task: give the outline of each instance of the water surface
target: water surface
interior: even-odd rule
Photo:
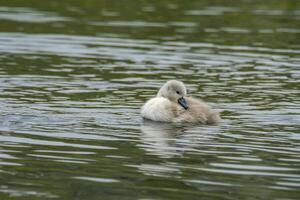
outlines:
[[[299,93],[300,73],[300,51],[299,34],[300,6],[298,1],[188,1],[131,1],[55,1],[47,2],[31,0],[27,1],[13,1],[3,0],[0,5],[0,199],[136,199],[141,200],[152,199],[300,199],[300,97]],[[222,112],[222,122],[216,126],[162,124],[142,121],[139,112],[144,102],[155,95],[160,86],[169,79],[179,79],[186,83],[189,93],[208,102],[213,107]]]

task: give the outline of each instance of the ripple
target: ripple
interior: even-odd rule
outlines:
[[[114,183],[119,182],[119,181],[115,179],[105,178],[88,177],[87,177],[72,177],[75,179],[84,180],[96,182],[103,183]]]
[[[66,146],[80,148],[99,149],[107,150],[116,149],[112,147],[101,146],[97,145],[98,146],[93,145],[75,144],[63,142],[51,141],[42,140],[20,137],[4,136],[0,135],[0,141],[3,142],[11,142],[25,144],[36,145],[55,146]]]
[[[208,185],[223,186],[232,186],[232,184],[227,183],[215,182],[211,181],[199,180],[186,180],[187,183],[192,183],[201,184]]]
[[[35,10],[31,8],[25,7],[2,7],[4,6],[0,7],[0,19],[5,20],[9,20],[22,22],[39,23],[53,22],[62,21],[71,21],[71,18],[58,16],[56,13],[52,12],[48,12]]]
[[[230,7],[214,6],[209,6],[202,10],[190,10],[185,12],[186,15],[198,15],[203,16],[201,15],[208,16],[213,15],[211,16],[218,15],[223,15],[227,13],[237,12],[239,10],[238,8]]]
[[[56,198],[59,196],[55,195],[51,195],[53,194],[39,192],[27,190],[28,191],[24,190],[18,190],[10,189],[5,186],[2,186],[1,185],[0,190],[2,193],[6,193],[10,195],[12,197],[24,197],[32,196],[41,197],[52,198]]]
[[[9,166],[22,166],[22,164],[11,162],[4,162],[0,161],[0,166],[6,165]]]
[[[239,169],[244,170],[244,169],[260,171],[294,171],[298,169],[294,169],[282,167],[276,167],[274,166],[270,167],[264,166],[252,165],[254,166],[248,165],[231,164],[221,163],[210,163],[211,166],[225,168],[235,169]]]

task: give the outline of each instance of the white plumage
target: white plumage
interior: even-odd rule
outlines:
[[[179,81],[174,80],[170,80],[162,86],[157,95],[157,96],[147,101],[142,108],[141,113],[142,117],[155,121],[165,122],[184,123],[193,123],[210,124],[214,124],[220,121],[219,113],[211,109],[207,104],[202,101],[186,96],[186,89],[183,83]]]

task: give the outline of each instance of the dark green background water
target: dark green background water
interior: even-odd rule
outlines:
[[[50,1],[32,0],[0,0],[0,200],[75,199],[85,200],[104,199],[170,200],[181,199],[299,199],[300,195],[300,80],[300,2],[296,0],[238,1],[217,1],[213,0],[197,1],[138,1],[54,0]],[[191,95],[202,99],[222,112],[222,122],[217,126],[190,126],[144,123],[139,114],[140,108],[146,100],[154,96],[161,85],[169,79],[178,79],[185,82]]]

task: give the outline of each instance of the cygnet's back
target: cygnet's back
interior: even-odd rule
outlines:
[[[208,105],[201,101],[190,97],[186,97],[186,89],[183,83],[175,80],[171,80],[162,86],[157,95],[157,96],[147,101],[143,107],[142,106],[141,114],[144,118],[149,119],[155,121],[167,122],[182,123],[191,123],[212,124],[219,123],[220,119],[219,113],[211,109]]]
[[[208,105],[201,101],[193,98],[191,97],[185,97],[186,101],[189,106],[188,110],[186,110],[179,108],[177,117],[174,118],[174,122],[181,122],[179,123],[186,122],[194,123],[209,124],[215,124],[219,122],[220,118],[219,113],[211,109]],[[178,105],[177,108],[179,107]]]

